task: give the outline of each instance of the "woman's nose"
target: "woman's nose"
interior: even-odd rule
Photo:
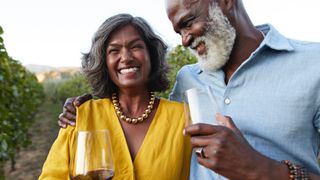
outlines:
[[[129,61],[131,58],[131,53],[127,48],[126,50],[125,48],[121,50],[121,61]]]

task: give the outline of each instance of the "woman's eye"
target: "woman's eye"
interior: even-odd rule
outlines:
[[[118,51],[115,49],[110,49],[108,52],[109,54],[116,53]]]
[[[141,45],[135,45],[131,47],[133,48],[131,49],[140,49],[144,47]]]

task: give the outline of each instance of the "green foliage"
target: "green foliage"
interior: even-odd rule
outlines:
[[[192,64],[197,62],[197,60],[195,56],[186,48],[181,45],[177,45],[173,50],[169,52],[167,59],[170,69],[168,75],[170,81],[170,85],[169,89],[164,92],[160,93],[159,93],[156,95],[164,98],[168,98],[169,94],[171,91],[174,85],[175,79],[176,81],[176,76],[177,72],[181,69],[181,67],[187,64]]]
[[[48,79],[50,80],[45,80],[43,83],[44,92],[46,97],[46,100],[48,100],[55,103],[58,102],[57,95],[57,88],[61,82],[61,81],[54,80],[52,79]]]
[[[81,95],[85,93],[91,93],[90,87],[87,81],[84,76],[80,73],[78,73],[74,75],[69,79],[64,81],[57,86],[57,97],[60,102],[65,102],[66,99],[70,97],[73,97]]]
[[[58,102],[63,104],[67,98],[74,97],[81,95],[85,93],[91,93],[91,90],[89,85],[87,81],[84,76],[80,73],[76,73],[72,75],[70,74],[65,73],[65,77],[59,80],[50,79],[46,80],[43,84],[44,85],[44,89],[47,99],[53,102]]]
[[[2,38],[0,36],[0,108],[0,161],[4,161],[10,159],[14,162],[15,155],[20,148],[29,144],[28,129],[32,123],[33,119],[38,107],[42,101],[43,97],[44,97],[42,85],[38,83],[35,75],[26,70],[19,62],[9,57],[5,48]],[[1,26],[0,28],[0,32],[3,32]]]

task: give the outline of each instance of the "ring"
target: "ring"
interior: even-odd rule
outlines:
[[[60,119],[63,115],[63,113],[60,113],[58,117]]]
[[[197,147],[199,148],[195,148],[195,152],[198,157],[202,158],[206,158],[205,153],[204,155],[203,147]]]

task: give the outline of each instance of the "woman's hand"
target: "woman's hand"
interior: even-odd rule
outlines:
[[[67,98],[63,106],[63,111],[59,116],[58,121],[58,125],[63,128],[66,128],[68,125],[75,126],[76,122],[76,108],[88,100],[92,99],[92,95],[90,94],[86,94],[76,97]]]

